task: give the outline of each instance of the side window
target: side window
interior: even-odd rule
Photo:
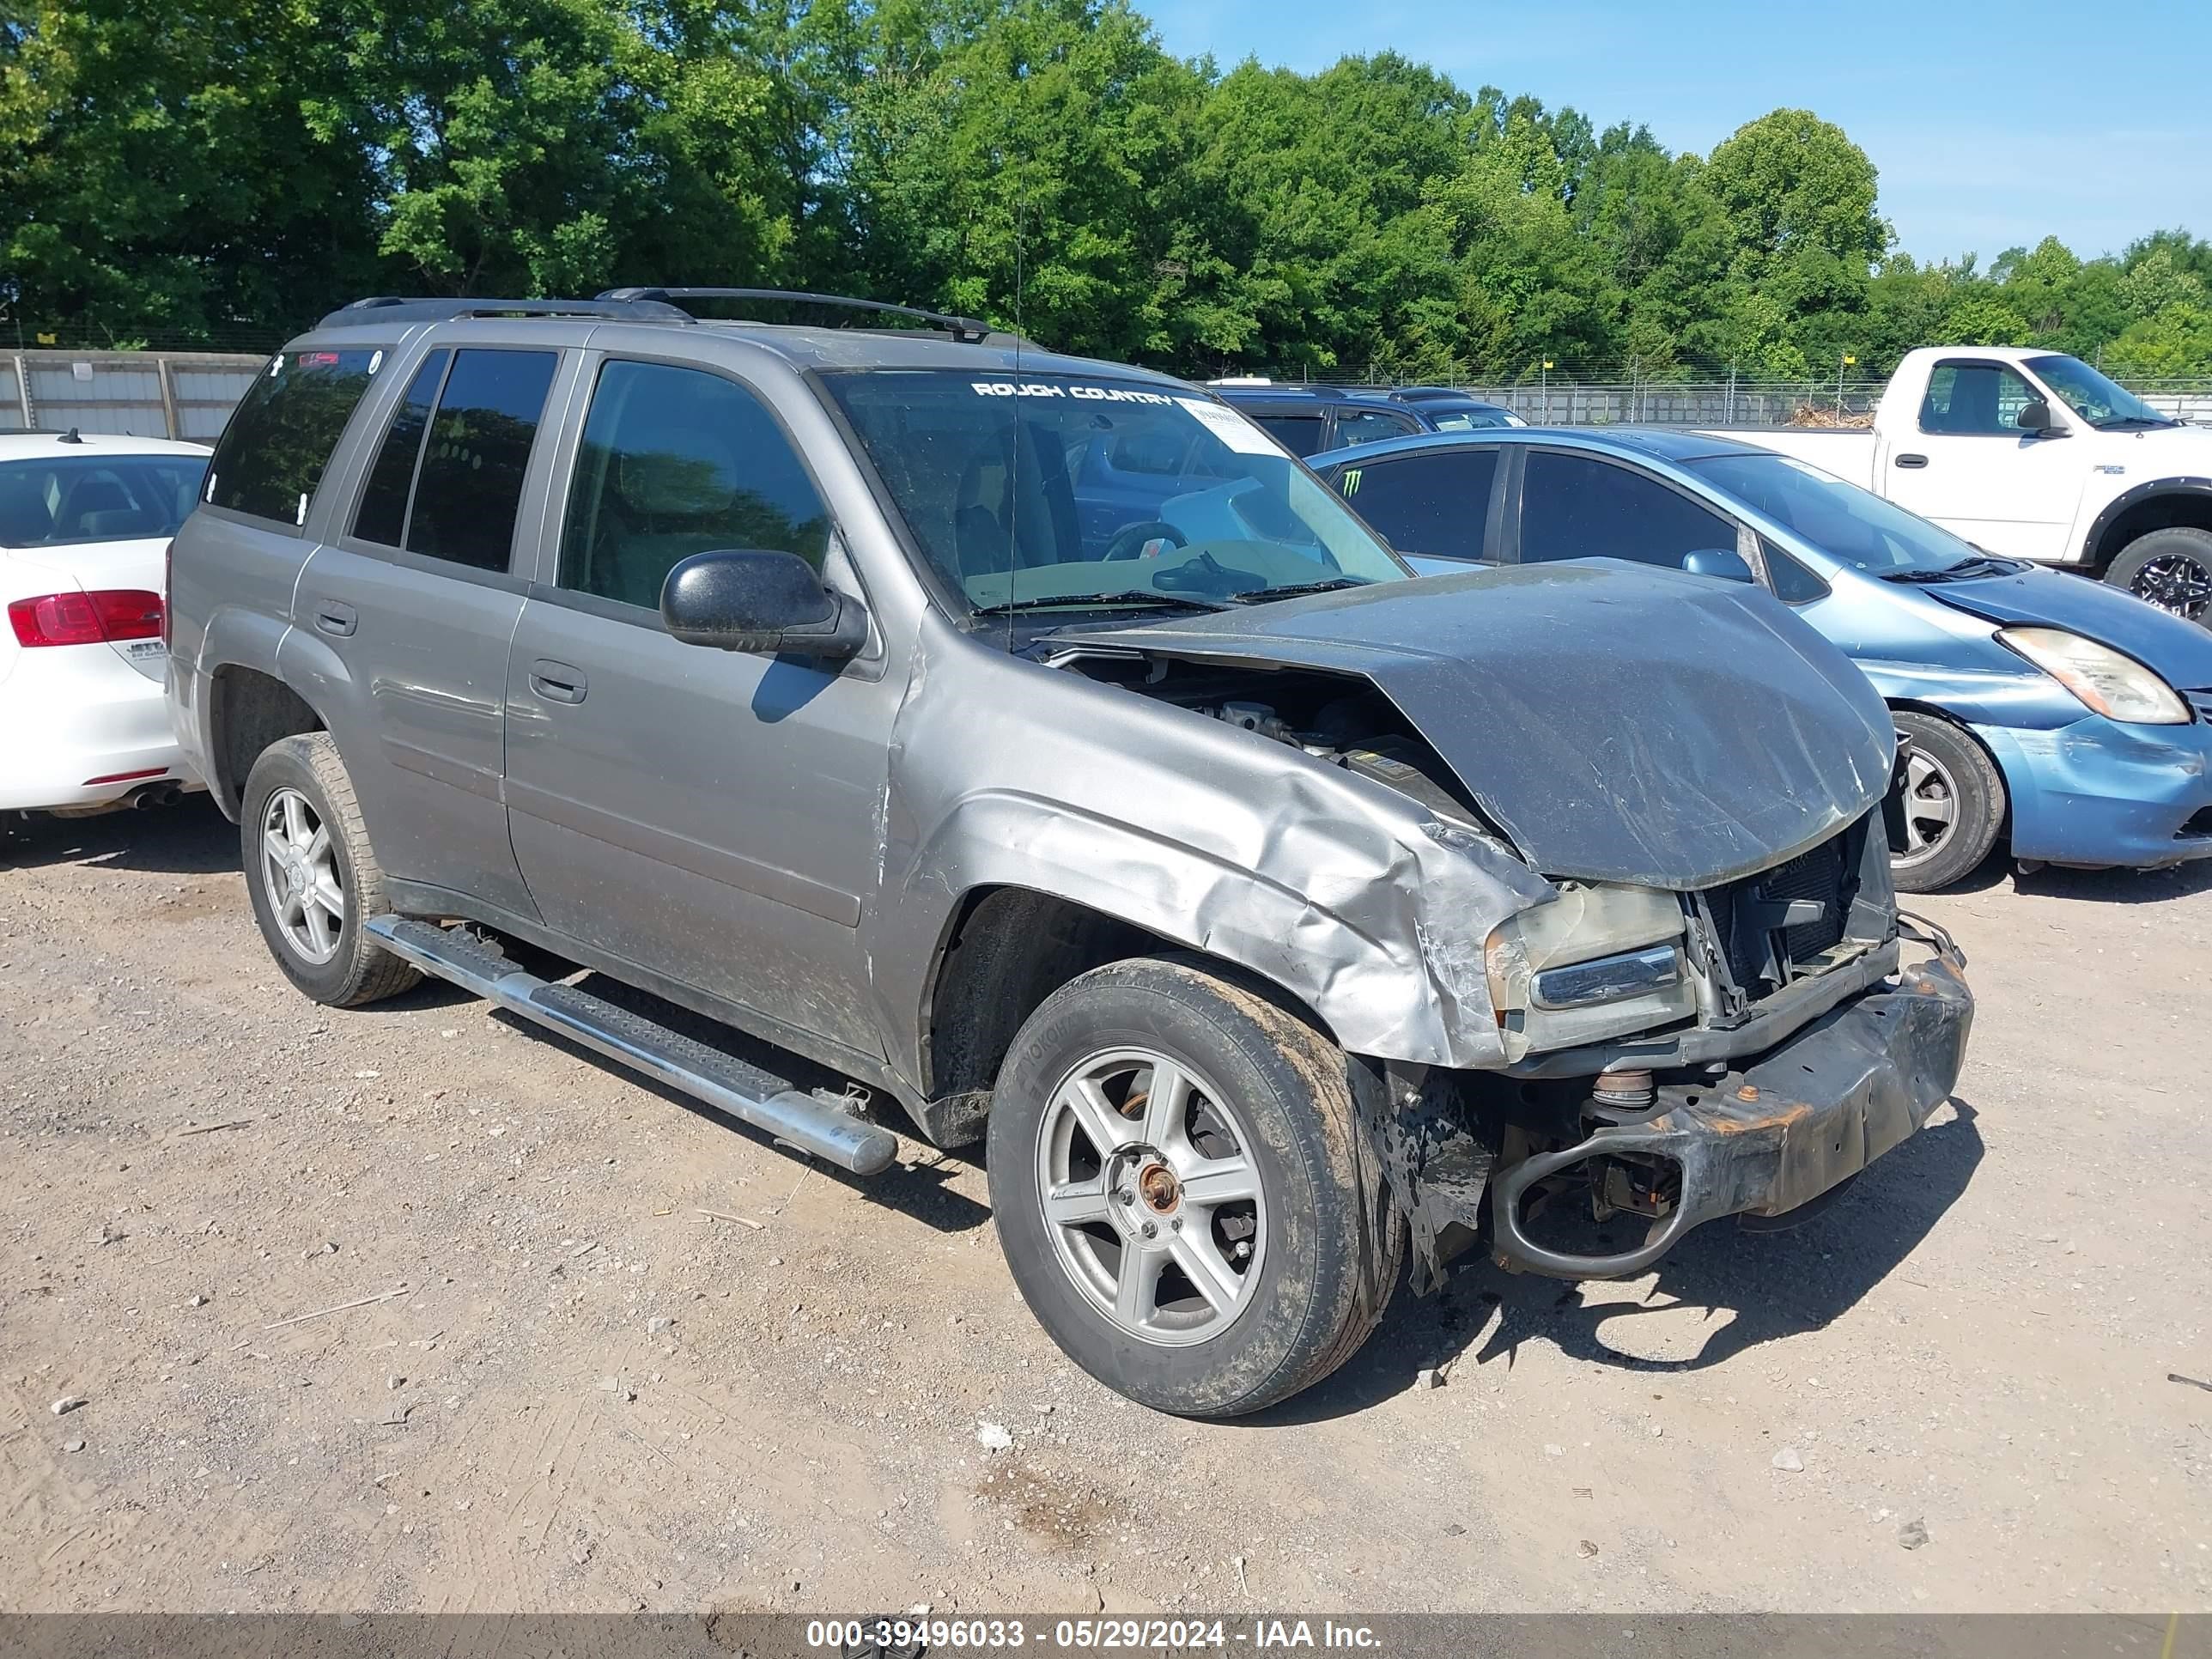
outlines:
[[[360,538],[396,547],[402,544],[409,501],[411,496],[429,412],[446,373],[451,352],[441,349],[430,353],[417,373],[390,426],[369,474],[356,515],[353,534]]]
[[[1736,550],[1738,536],[1731,522],[1655,480],[1601,458],[1538,449],[1528,454],[1522,491],[1520,557],[1525,563],[1607,556],[1680,569],[1685,556],[1698,550]]]
[[[1398,551],[1471,559],[1492,556],[1484,540],[1488,506],[1500,455],[1496,447],[1441,449],[1346,469],[1339,479],[1340,492]]]
[[[333,449],[384,355],[380,349],[287,351],[274,356],[234,410],[216,448],[207,477],[204,498],[210,504],[295,526],[305,523],[307,507]]]
[[[752,393],[719,375],[696,369],[617,360],[603,366],[587,415],[562,528],[558,582],[565,589],[655,610],[667,572],[680,561],[701,551],[760,548],[794,552],[820,569],[830,535],[828,512],[782,429]]]
[[[1946,362],[1932,370],[1920,413],[1920,430],[1931,434],[2018,436],[2017,417],[2021,409],[2037,396],[2021,374],[2001,364],[1984,362]]]
[[[558,360],[557,352],[477,348],[456,351],[428,426],[401,544],[409,551],[485,570],[507,570],[526,469]]]
[[[1832,590],[1822,579],[1763,536],[1759,542],[1773,591],[1778,598],[1788,604],[1804,604],[1826,597]]]
[[[1254,416],[1255,421],[1294,455],[1304,459],[1319,452],[1322,447],[1324,423],[1319,414],[1310,415],[1261,415]]]
[[[1340,447],[1413,434],[1420,430],[1419,423],[1412,417],[1385,410],[1351,409],[1340,409],[1336,412],[1334,445]]]

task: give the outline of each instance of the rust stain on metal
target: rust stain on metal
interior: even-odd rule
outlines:
[[[1796,1103],[1755,1116],[1717,1114],[1699,1121],[1715,1133],[1734,1136],[1770,1130],[1785,1131],[1796,1123],[1811,1116],[1814,1109],[1809,1104]]]
[[[1179,1195],[1178,1184],[1174,1175],[1164,1164],[1152,1164],[1139,1175],[1138,1185],[1147,1204],[1156,1211],[1164,1213],[1174,1208]]]

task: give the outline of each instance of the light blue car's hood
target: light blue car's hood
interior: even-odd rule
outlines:
[[[1921,586],[1917,591],[1965,612],[2001,625],[2031,625],[2063,629],[2112,647],[2150,667],[2171,685],[2182,690],[2212,689],[2212,632],[2163,611],[2118,589],[2082,576],[2033,568],[2011,576],[1978,578]]]

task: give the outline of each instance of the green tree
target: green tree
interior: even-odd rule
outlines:
[[[1389,52],[1346,58],[1316,74],[1173,58],[1128,0],[19,0],[0,11],[0,294],[16,324],[121,340],[279,334],[362,292],[572,294],[617,283],[811,286],[1015,319],[1051,345],[1196,371],[1367,369],[1396,377],[1523,374],[1549,357],[1570,373],[1826,374],[1846,352],[1873,374],[1928,342],[2024,342],[2175,374],[2212,370],[2201,319],[2212,309],[2212,245],[2178,228],[2154,230],[2116,258],[2082,259],[2052,238],[1978,262],[1889,258],[1872,164],[1840,130],[1805,110],[1778,109],[1743,125],[1705,157],[1671,154],[1648,131],[1485,86],[1470,94],[1431,68]]]
[[[870,289],[899,297],[927,300],[1022,326],[1058,347],[1121,356],[1173,356],[1190,340],[1206,291],[1230,274],[1188,219],[1188,193],[1182,170],[1204,86],[1195,70],[1164,54],[1146,23],[1118,0],[1018,0],[971,28],[943,15],[903,14],[899,32],[878,34],[867,49],[873,58],[844,118],[843,183],[855,223],[857,263]],[[1215,314],[1209,321],[1237,333],[1237,320]]]
[[[1546,356],[1587,358],[1613,340],[1623,295],[1602,263],[1590,258],[1588,240],[1576,231],[1569,204],[1571,172],[1539,112],[1525,108],[1507,115],[1504,125],[1475,149],[1455,174],[1437,183],[1430,197],[1449,231],[1461,272],[1461,305],[1467,320],[1468,352],[1476,370],[1512,375],[1534,368]]]
[[[2184,301],[2169,305],[2152,317],[2131,323],[2102,355],[2106,371],[2124,378],[2145,379],[2203,376],[2212,373],[2212,307],[2200,302]]]
[[[623,276],[654,282],[773,276],[785,264],[802,204],[792,157],[776,154],[791,119],[749,28],[712,9],[676,1],[619,9],[601,0],[446,0],[424,6],[364,6],[349,38],[349,70],[363,92],[371,153],[379,159],[380,250],[404,264],[416,287],[459,294],[587,292]]]
[[[240,0],[211,7],[131,0],[35,0],[0,17],[0,267],[12,282],[18,323],[88,329],[96,337],[217,339],[241,326],[258,332],[294,326],[328,304],[374,287],[376,234],[365,208],[374,194],[368,143],[344,92],[349,70],[343,31],[282,0]]]

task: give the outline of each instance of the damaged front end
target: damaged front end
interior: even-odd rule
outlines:
[[[1361,1062],[1368,1137],[1413,1231],[1417,1290],[1483,1237],[1507,1267],[1580,1278],[1639,1273],[1703,1220],[1796,1212],[1917,1129],[1956,1081],[1972,1006],[1948,939],[1925,933],[1934,960],[1903,971],[1883,803],[1899,764],[1887,711],[1858,671],[1763,593],[1639,570],[1548,568],[1400,583],[1139,627],[1061,629],[1037,648],[1047,664],[1300,753],[1271,775],[1312,788],[1292,836],[1272,842],[1255,872],[1300,854],[1291,886],[1421,966],[1419,995],[1402,973],[1364,979],[1362,991],[1391,993],[1389,1009],[1279,973]],[[1423,814],[1417,882],[1377,896],[1331,844],[1356,801],[1393,799]],[[1644,1223],[1640,1243],[1569,1242],[1569,1220],[1598,1230]]]
[[[1583,1138],[1547,1151],[1534,1150],[1546,1138],[1523,1133],[1508,1139],[1523,1155],[1495,1169],[1490,1209],[1492,1254],[1503,1267],[1570,1279],[1626,1277],[1648,1269],[1697,1224],[1730,1215],[1781,1217],[1835,1189],[1920,1128],[1955,1085],[1974,1011],[1958,948],[1943,937],[1933,957],[1906,970],[1894,981],[1827,1015],[1767,1053],[1741,1063],[1655,1080],[1641,1103],[1593,1092],[1576,1117]],[[1616,1218],[1649,1223],[1643,1241],[1627,1249],[1577,1252],[1542,1242],[1539,1227],[1545,1209],[1582,1207],[1597,1227]]]
[[[1425,1289],[1451,1258],[1486,1238],[1493,1259],[1508,1269],[1571,1279],[1630,1277],[1651,1267],[1696,1225],[1727,1216],[1772,1218],[1803,1210],[1918,1130],[1956,1085],[1974,1012],[1962,952],[1940,928],[1907,920],[1904,933],[1927,953],[1905,967],[1884,882],[1876,893],[1808,897],[1806,857],[1717,890],[1684,896],[1685,945],[1701,1013],[1694,1024],[1646,1038],[1537,1053],[1498,1073],[1388,1065],[1368,1098],[1367,1128],[1413,1231],[1416,1289]],[[1888,850],[1871,816],[1812,860],[1820,868],[1854,856],[1870,872]],[[1854,917],[1836,928],[1813,918],[1820,907]]]

